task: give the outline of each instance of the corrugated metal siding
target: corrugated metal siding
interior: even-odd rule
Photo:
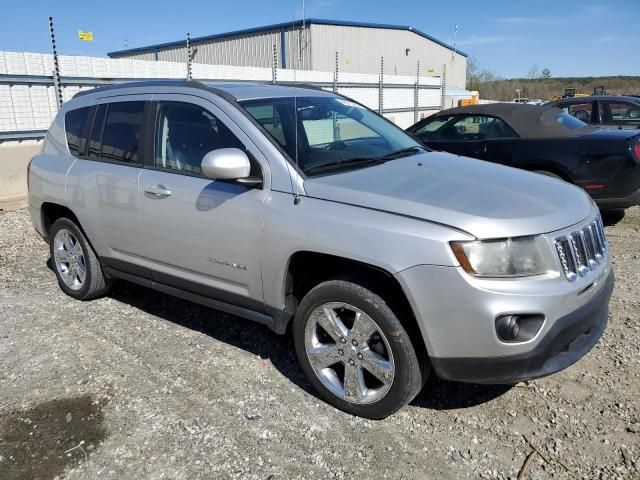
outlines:
[[[308,70],[312,69],[311,58],[311,33],[308,25],[303,32],[300,27],[287,29],[285,31],[285,51],[287,68],[292,69],[303,69]]]
[[[466,57],[457,54],[452,62],[453,51],[409,31],[374,28],[312,24],[310,29],[313,44],[312,55],[312,65],[315,70],[326,70],[333,71],[335,67],[335,51],[340,53],[339,67],[343,72],[380,73],[380,58],[384,57],[384,74],[411,75],[415,76],[418,61],[420,61],[421,75],[440,75],[443,64],[447,64],[447,82],[461,88],[465,88],[466,78]],[[407,55],[406,48],[411,49]]]
[[[270,31],[236,37],[198,43],[194,43],[192,47],[195,51],[193,61],[197,63],[223,65],[265,67],[271,67],[273,62],[273,47],[275,43],[278,54],[278,62],[280,62],[280,53],[281,31]],[[153,60],[185,63],[187,59],[186,40],[184,46],[159,49],[157,52],[143,52],[118,58],[129,58],[139,60]]]

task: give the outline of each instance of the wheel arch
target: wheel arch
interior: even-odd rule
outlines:
[[[76,223],[79,228],[83,229],[77,217],[73,212],[73,211],[66,206],[51,202],[43,202],[40,208],[41,214],[42,229],[46,239],[48,239],[51,228],[56,221],[61,218],[68,218]],[[83,230],[84,235],[86,236],[86,234]]]
[[[566,169],[556,163],[544,160],[537,160],[527,164],[526,170],[534,172],[540,170],[547,171],[554,174],[558,176],[563,180],[569,183],[574,184],[574,182],[571,178]]]
[[[285,271],[284,286],[284,300],[288,314],[284,325],[279,330],[284,331],[290,327],[292,319],[302,298],[313,288],[324,281],[339,278],[356,282],[380,296],[390,307],[394,312],[407,331],[419,355],[427,355],[427,349],[413,309],[401,285],[393,274],[381,267],[349,258],[314,251],[302,250],[294,253],[289,257]]]

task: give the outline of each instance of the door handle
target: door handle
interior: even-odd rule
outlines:
[[[145,193],[153,196],[159,198],[163,198],[168,197],[173,193],[162,185],[151,185],[153,186],[148,186],[143,189]]]

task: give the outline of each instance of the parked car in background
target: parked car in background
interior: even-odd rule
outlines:
[[[530,100],[529,98],[521,97],[519,98],[514,98],[512,101],[512,103],[518,103],[525,104],[529,102]]]
[[[606,128],[629,129],[633,129],[640,128],[640,98],[629,96],[610,96],[593,96],[568,98],[551,102],[545,105],[556,107],[561,109],[582,121],[588,124]]]
[[[498,103],[448,109],[426,118],[406,130],[427,147],[537,172],[565,180],[585,189],[602,209],[618,209],[640,204],[640,133],[636,130],[607,130],[588,125],[560,109],[544,106],[520,105],[509,103]]]
[[[161,81],[124,84],[81,93],[62,106],[48,132],[41,153],[34,157],[29,168],[29,207],[35,229],[48,241],[57,283],[70,297],[84,301],[105,294],[115,279],[123,279],[259,322],[279,333],[291,333],[299,361],[310,382],[330,404],[356,415],[381,419],[413,400],[432,371],[446,379],[470,382],[511,383],[552,374],[576,362],[597,343],[607,324],[609,301],[614,281],[608,247],[598,209],[584,191],[547,177],[427,149],[389,121],[348,98],[320,90],[269,85]],[[210,374],[225,375],[221,366]]]

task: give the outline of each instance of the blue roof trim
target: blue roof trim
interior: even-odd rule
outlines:
[[[303,21],[308,24],[373,28],[410,31],[418,35],[442,46],[464,57],[469,57],[466,53],[454,48],[454,47],[410,26],[360,22],[310,18]],[[302,26],[303,20],[295,20],[297,21],[286,22],[264,26],[245,29],[193,38],[190,43],[195,44],[211,40],[222,39],[236,36],[275,30],[280,31],[288,28]],[[135,48],[110,52],[106,53],[110,57],[136,53],[151,52],[166,48],[182,46],[186,44],[186,40],[170,42]]]

